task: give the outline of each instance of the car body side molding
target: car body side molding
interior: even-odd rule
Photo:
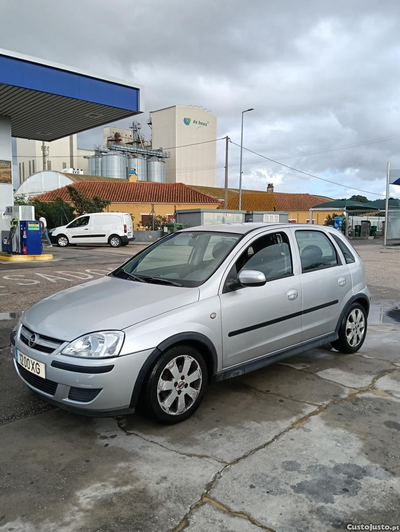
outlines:
[[[265,327],[300,316],[306,314],[323,309],[330,306],[335,305],[340,302],[338,300],[334,300],[308,309],[291,314],[280,317],[269,321],[260,323],[241,329],[229,332],[228,335],[230,337],[236,336],[241,334]]]

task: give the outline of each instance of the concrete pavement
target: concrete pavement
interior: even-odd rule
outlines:
[[[375,523],[400,524],[400,330],[391,326],[372,326],[362,349],[357,355],[342,355],[327,349],[319,349],[258,372],[208,387],[204,402],[196,414],[184,423],[172,427],[162,426],[137,415],[116,418],[92,419],[53,410],[3,425],[0,429],[2,451],[0,455],[1,495],[0,530],[32,532],[109,531],[161,532],[172,530],[207,531],[211,530],[242,531],[270,530],[282,532],[346,530],[346,523]],[[12,363],[4,348],[0,358],[5,365]],[[13,401],[25,403],[26,397],[23,393]]]

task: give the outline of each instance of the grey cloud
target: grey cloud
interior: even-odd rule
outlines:
[[[0,46],[123,79],[133,79],[145,86],[147,112],[139,118],[146,134],[148,111],[177,103],[206,106],[219,117],[219,136],[227,135],[239,143],[241,110],[252,106],[256,110],[245,117],[245,146],[272,157],[281,156],[283,162],[346,185],[383,193],[386,160],[400,167],[400,159],[397,149],[400,137],[381,142],[303,156],[301,152],[316,151],[400,133],[400,81],[399,40],[400,5],[398,0],[306,0],[251,0],[247,1],[184,0],[135,2],[123,0],[113,3],[103,0],[68,1],[34,0],[0,0],[2,27]],[[246,152],[244,158],[244,185],[265,188],[268,179],[275,180],[278,190],[318,192],[340,197],[349,192],[345,189],[300,176]],[[92,131],[79,136],[86,148],[102,141],[101,131]],[[231,182],[237,184],[239,148],[231,146]],[[222,184],[224,148],[222,140],[218,144],[218,181]],[[130,121],[121,121],[125,128]],[[297,157],[283,158],[298,153]]]

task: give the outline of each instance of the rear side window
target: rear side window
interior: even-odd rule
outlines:
[[[296,239],[298,244],[300,254],[302,269],[303,273],[331,267],[335,266],[339,264],[336,251],[329,239],[323,232],[317,231],[300,230],[295,232]]]
[[[346,244],[341,238],[334,234],[330,235],[332,236],[342,252],[345,258],[346,264],[355,263],[355,258],[353,254],[350,250],[348,246]]]

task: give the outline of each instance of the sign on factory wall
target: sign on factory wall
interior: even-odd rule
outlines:
[[[12,184],[11,166],[11,162],[10,161],[0,160],[0,183]]]

